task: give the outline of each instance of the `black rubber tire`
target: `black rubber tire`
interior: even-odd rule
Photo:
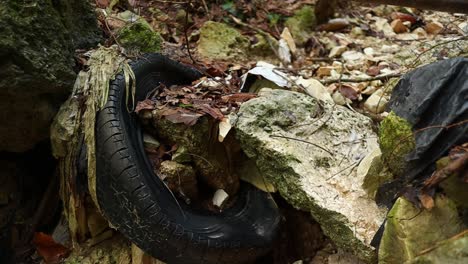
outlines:
[[[181,263],[246,263],[251,262],[268,251],[277,234],[280,216],[277,206],[269,195],[246,183],[242,184],[235,204],[220,214],[196,211],[181,203],[179,208],[169,191],[154,173],[143,149],[141,129],[134,114],[127,111],[125,99],[125,83],[123,74],[119,74],[110,84],[108,101],[105,106],[98,114],[96,122],[96,159],[97,173],[96,186],[99,205],[105,216],[116,228],[140,248],[155,257],[170,264]],[[131,64],[136,77],[136,101],[141,100],[161,82],[167,86],[175,84],[188,84],[201,77],[200,73],[158,54],[148,54]]]

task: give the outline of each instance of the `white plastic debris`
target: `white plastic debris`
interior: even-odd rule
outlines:
[[[218,206],[216,207],[221,207],[225,201],[226,201],[229,196],[223,189],[218,189],[215,193],[212,200],[213,205]]]
[[[279,59],[284,63],[282,64],[289,65],[291,62],[291,54],[290,49],[286,41],[287,40],[281,39],[279,41],[278,51],[278,55]]]
[[[278,67],[277,66],[267,63],[268,62],[258,61],[256,67],[250,70],[245,74],[242,76],[242,80],[241,91],[243,91],[244,86],[247,79],[249,75],[254,75],[261,76],[266,79],[272,82],[281,87],[289,87],[288,75],[276,69]]]

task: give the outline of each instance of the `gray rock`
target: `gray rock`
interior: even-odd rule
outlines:
[[[385,217],[385,210],[378,207],[373,200],[369,199],[362,185],[364,179],[356,173],[356,167],[363,158],[377,146],[376,135],[371,129],[371,120],[364,116],[337,105],[325,104],[320,105],[316,99],[300,93],[282,90],[262,89],[258,98],[252,99],[242,105],[236,127],[237,136],[245,153],[255,161],[262,174],[276,187],[281,195],[291,204],[297,208],[309,211],[321,226],[325,234],[335,242],[337,246],[354,254],[368,262],[375,262],[376,254],[374,248],[370,246],[370,242]]]
[[[197,50],[202,57],[215,60],[245,60],[248,55],[249,49],[249,40],[245,37],[237,30],[225,24],[211,21],[206,21],[200,31],[200,37]]]
[[[2,37],[0,41],[0,102],[0,150],[6,151],[19,152],[25,151],[31,148],[39,141],[47,138],[49,134],[49,126],[60,104],[71,90],[75,76],[73,69],[75,49],[85,47],[95,43],[100,39],[95,18],[88,1],[79,0],[69,1],[0,1],[0,33]]]

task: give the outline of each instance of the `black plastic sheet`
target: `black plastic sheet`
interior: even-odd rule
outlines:
[[[395,199],[406,185],[418,185],[434,171],[436,161],[447,154],[450,148],[468,141],[468,58],[455,58],[434,63],[417,69],[407,74],[402,78],[394,89],[387,110],[392,111],[409,122],[413,127],[416,145],[414,150],[406,156],[407,167],[404,174],[392,182],[382,185],[377,192],[376,199],[377,203],[391,207]]]

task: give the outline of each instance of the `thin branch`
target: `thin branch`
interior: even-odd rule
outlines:
[[[244,27],[248,28],[255,31],[266,38],[267,42],[268,42],[271,49],[275,54],[278,58],[278,52],[272,43],[277,40],[271,34],[253,26],[243,22],[239,19],[232,15],[230,15],[231,19],[237,24]]]
[[[437,47],[445,45],[450,43],[455,42],[462,40],[468,39],[468,36],[464,36],[459,38],[458,38],[443,42],[436,44],[432,46],[426,50],[420,53],[414,60],[410,67],[413,68],[414,68],[421,57],[428,52],[436,48]]]
[[[186,48],[189,56],[193,64],[196,65],[196,62],[192,56],[190,49],[188,35],[188,18],[189,12],[188,12],[191,2],[190,0],[186,5],[187,7],[185,11],[185,18],[184,33],[186,45]]]
[[[286,139],[293,140],[301,142],[312,145],[330,154],[330,155],[334,155],[334,153],[333,153],[327,149],[319,145],[312,142],[311,142],[304,140],[296,138],[289,137],[280,135],[270,135],[270,137],[278,138],[282,138]]]
[[[326,84],[336,83],[341,82],[351,82],[355,83],[372,81],[377,80],[386,80],[392,78],[400,77],[403,75],[400,73],[393,73],[395,74],[390,74],[373,77],[365,78],[342,78],[326,80],[322,80],[321,83],[325,85]]]

